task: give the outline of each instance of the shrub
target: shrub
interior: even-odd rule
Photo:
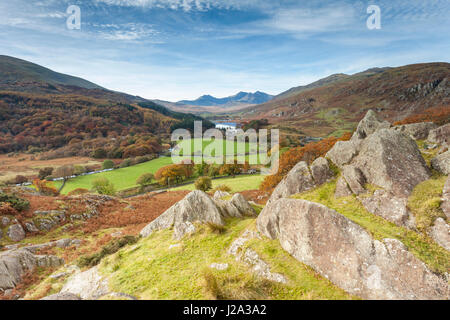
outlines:
[[[21,175],[17,175],[15,178],[15,183],[18,184],[22,184],[28,181],[28,180],[25,176]]]
[[[54,167],[44,167],[46,168],[42,168],[39,170],[38,177],[41,181],[42,180],[51,175],[52,175],[54,169],[52,168]]]
[[[211,165],[208,170],[208,176],[213,177],[218,176],[220,173],[220,168],[217,166]]]
[[[229,186],[222,184],[218,186],[212,190],[213,192],[220,191],[227,192],[231,192],[231,188]]]
[[[152,159],[148,156],[139,156],[135,158],[134,163],[137,164],[138,164],[150,161]]]
[[[100,159],[105,158],[107,157],[107,153],[105,149],[101,148],[98,148],[94,150],[91,155],[93,158]]]
[[[106,178],[96,178],[92,183],[92,189],[96,192],[100,194],[109,195],[115,195],[115,188],[113,184]]]
[[[137,179],[136,183],[142,187],[142,188],[146,186],[151,184],[153,179],[154,179],[154,175],[151,173],[144,173]]]
[[[18,214],[18,212],[17,210],[13,208],[11,204],[7,202],[1,202],[0,205],[0,216],[2,215],[7,216],[5,215],[10,215],[14,216]]]
[[[132,164],[132,160],[128,158],[128,159],[123,160],[120,165],[119,167],[122,168],[128,167]]]
[[[86,172],[86,168],[84,166],[80,165],[75,165],[74,168],[74,175],[80,175]]]
[[[102,165],[102,169],[110,169],[114,168],[115,165],[113,161],[111,160],[105,160]]]
[[[211,189],[212,187],[212,181],[210,177],[202,176],[204,177],[199,177],[195,182],[195,188],[198,190],[204,191],[205,192]]]
[[[29,201],[25,199],[20,198],[14,195],[5,194],[0,192],[0,203],[4,204],[8,204],[14,209],[20,212],[28,209],[30,205]],[[7,210],[6,208],[3,210]]]
[[[49,196],[56,196],[59,194],[58,190],[54,187],[52,182],[47,181],[43,180],[35,179],[33,182],[33,184],[38,191],[43,194]]]
[[[115,253],[125,246],[127,245],[136,243],[138,240],[138,238],[133,236],[125,236],[121,238],[113,241],[104,246],[101,251],[91,255],[82,257],[79,259],[78,264],[79,267],[91,267],[95,266],[101,262],[102,258]]]

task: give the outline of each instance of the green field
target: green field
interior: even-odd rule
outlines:
[[[214,158],[220,156],[220,152],[224,156],[230,155],[232,157],[240,161],[242,157],[251,164],[263,164],[267,163],[267,159],[260,159],[258,152],[258,143],[252,144],[248,142],[240,142],[233,140],[227,140],[219,139],[221,140],[192,139],[187,140],[182,140],[176,145],[179,150],[179,157],[177,161],[181,161],[185,159],[191,159],[191,156],[203,155],[205,161],[208,161],[205,155],[208,155],[209,159],[217,163]],[[271,148],[269,144],[267,148]]]
[[[104,177],[110,180],[114,185],[117,190],[123,190],[137,186],[135,181],[144,173],[155,173],[159,168],[173,163],[170,157],[161,157],[151,161],[128,167],[106,172],[83,176],[76,177],[67,181],[65,186],[62,191],[64,195],[77,188],[92,189],[92,181],[100,177]],[[55,182],[55,186],[59,187],[62,182]]]
[[[229,177],[231,178],[218,179],[212,180],[213,189],[219,185],[226,185],[231,188],[231,192],[240,192],[246,190],[253,190],[258,189],[265,176],[259,175],[247,175],[243,176],[236,176],[235,178]],[[186,190],[195,190],[194,184],[182,186],[171,189],[169,191]]]
[[[212,150],[212,156],[216,155],[213,149],[219,150],[222,149],[222,153],[225,155],[228,149],[232,150],[235,152],[241,152],[248,153],[251,151],[257,153],[257,142],[250,151],[250,143],[246,142],[238,142],[235,140],[225,140],[221,139],[216,140],[212,139],[195,139],[183,140],[176,145],[182,150],[179,155],[190,155],[205,151],[206,147],[210,145],[210,149]],[[186,152],[189,150],[191,152]]]

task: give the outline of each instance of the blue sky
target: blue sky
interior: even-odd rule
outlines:
[[[450,0],[309,1],[293,0],[278,1],[270,0],[15,0],[0,0],[0,53],[25,59],[61,72],[82,77],[107,88],[145,97],[176,101],[183,99],[193,99],[203,94],[210,94],[220,97],[231,95],[241,91],[262,91],[272,94],[277,94],[291,87],[306,84],[334,73],[355,73],[372,67],[397,66],[414,63],[439,61],[450,62]],[[367,7],[373,3],[381,8],[381,30],[369,30],[366,25]],[[81,30],[69,30],[66,26],[68,5],[78,5],[81,9]]]

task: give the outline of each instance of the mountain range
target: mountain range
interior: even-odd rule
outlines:
[[[230,107],[238,105],[252,105],[265,103],[273,98],[273,96],[269,94],[263,92],[257,91],[253,93],[249,92],[242,92],[242,91],[232,96],[221,98],[217,98],[210,95],[204,95],[195,100],[186,100],[178,101],[177,104],[189,105],[194,106],[213,106]]]
[[[344,131],[352,131],[369,109],[376,110],[380,117],[393,122],[400,120],[406,117],[438,108],[450,110],[450,64],[442,62],[409,65],[392,68],[373,68],[352,75],[340,74],[335,74],[308,85],[292,88],[276,96],[271,101],[242,109],[229,116],[242,121],[248,121],[262,119],[267,119],[272,126],[279,128],[283,131],[298,135],[318,136],[339,135]]]

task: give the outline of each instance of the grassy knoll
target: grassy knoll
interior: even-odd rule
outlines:
[[[364,228],[376,239],[381,240],[385,238],[394,238],[399,240],[404,243],[413,254],[424,262],[434,271],[443,274],[450,269],[450,253],[438,245],[424,234],[418,233],[396,225],[376,215],[369,213],[357,199],[353,196],[345,197],[337,199],[334,196],[336,185],[336,181],[334,181],[307,192],[293,196],[293,198],[302,199],[320,203],[332,209],[352,220]]]
[[[256,277],[244,264],[235,261],[234,257],[227,254],[227,249],[235,238],[247,228],[254,225],[254,219],[229,219],[223,233],[215,233],[205,225],[199,226],[196,232],[178,242],[174,241],[172,237],[172,230],[159,231],[146,238],[140,240],[137,245],[129,246],[103,260],[100,267],[101,272],[110,275],[110,286],[112,290],[133,295],[141,299],[308,299],[312,298],[323,299],[350,299],[350,296],[291,257],[273,241],[263,239],[261,244],[254,244],[256,251],[263,249],[264,258],[279,271],[286,271],[289,284],[279,284]],[[220,271],[210,268],[211,263],[229,263],[228,270]],[[169,248],[173,243],[180,246]]]
[[[117,191],[137,186],[135,181],[144,173],[154,173],[161,167],[171,164],[172,162],[171,157],[161,157],[147,162],[132,166],[111,171],[89,175],[76,177],[67,181],[65,186],[62,191],[64,195],[75,189],[80,188],[91,189],[93,180],[102,177],[109,179],[114,185]],[[55,186],[59,187],[61,182],[55,182]]]
[[[265,176],[259,175],[243,175],[241,176],[236,176],[235,178],[231,177],[222,179],[218,179],[212,180],[212,185],[213,189],[220,185],[226,185],[231,188],[231,192],[240,192],[246,190],[253,190],[258,189]],[[171,189],[171,191],[186,190],[195,190],[194,183],[189,185],[182,186]]]

